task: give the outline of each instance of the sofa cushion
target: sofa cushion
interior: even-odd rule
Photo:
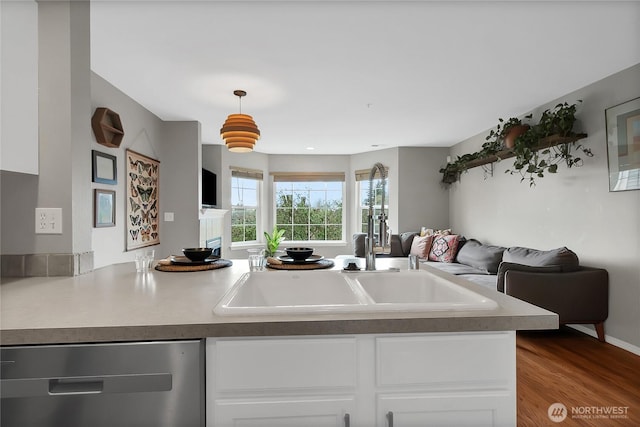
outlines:
[[[415,236],[412,240],[411,248],[409,254],[418,256],[420,258],[427,258],[429,254],[431,247],[433,239],[432,234],[427,236]]]
[[[465,275],[469,274],[478,275],[487,275],[487,273],[483,271],[470,266],[464,264],[454,263],[447,263],[432,261],[422,261],[423,264],[454,275]]]
[[[522,247],[511,247],[503,252],[503,261],[506,262],[532,266],[561,266],[561,271],[570,272],[579,270],[579,261],[577,255],[572,251],[565,247],[544,251]]]
[[[431,261],[435,261],[451,263],[455,260],[460,239],[460,235],[435,235],[431,247],[428,258]]]
[[[497,280],[496,275],[481,274],[466,274],[459,276],[474,283],[482,286],[488,289],[495,291],[497,286]]]
[[[505,275],[507,271],[514,270],[527,272],[548,273],[559,273],[563,271],[562,266],[558,265],[540,266],[534,266],[514,263],[503,261],[500,265],[497,273],[496,290],[500,292],[504,292],[504,285]]]
[[[466,243],[459,248],[456,261],[462,264],[468,265],[481,270],[489,274],[496,274],[506,248],[499,246],[484,245],[476,239],[468,239]]]

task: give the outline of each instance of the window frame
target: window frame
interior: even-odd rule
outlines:
[[[327,246],[339,244],[345,244],[346,235],[348,231],[346,222],[347,218],[347,211],[346,207],[348,202],[346,181],[344,172],[271,172],[273,178],[271,195],[273,223],[279,226],[283,225],[277,223],[278,215],[278,205],[277,200],[278,192],[277,188],[279,183],[297,183],[339,182],[341,189],[341,221],[340,225],[341,231],[341,238],[338,240],[296,240],[290,239],[286,240],[288,245],[299,244],[305,244],[319,246]],[[308,221],[306,225],[309,226],[313,225]],[[293,218],[290,226],[294,225]],[[319,190],[309,190],[313,192]],[[324,226],[327,226],[326,221]]]
[[[262,217],[263,207],[262,199],[264,188],[263,175],[262,171],[235,167],[230,167],[231,172],[230,191],[232,194],[234,190],[234,178],[252,180],[256,182],[256,206],[245,206],[248,208],[255,208],[255,218],[256,240],[251,240],[233,241],[233,230],[234,226],[233,221],[234,208],[238,207],[232,203],[233,198],[231,197],[230,203],[231,225],[230,227],[231,239],[230,245],[232,249],[236,249],[247,246],[255,246],[264,242],[263,235]],[[246,228],[246,222],[242,225]]]

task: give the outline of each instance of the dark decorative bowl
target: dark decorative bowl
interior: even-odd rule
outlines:
[[[307,247],[293,247],[291,248],[285,248],[287,255],[296,261],[303,261],[310,257],[313,253],[314,249]]]
[[[199,262],[203,261],[211,255],[213,250],[212,248],[183,248],[182,250],[184,255],[189,259],[194,262]]]

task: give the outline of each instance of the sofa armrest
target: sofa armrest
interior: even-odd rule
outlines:
[[[580,267],[579,271],[567,272],[550,272],[520,271],[516,269],[508,269],[504,275],[504,292],[509,295],[557,313],[561,324],[572,323],[600,323],[608,318],[608,272],[603,269]]]
[[[355,233],[352,238],[354,255],[356,257],[365,257],[365,250],[366,252],[365,245],[366,233]]]
[[[402,257],[407,255],[409,255],[404,253],[400,236],[397,234],[392,234],[390,240],[390,256],[395,257]]]

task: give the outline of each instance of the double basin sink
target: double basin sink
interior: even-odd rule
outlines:
[[[215,313],[221,315],[247,315],[348,312],[455,310],[492,310],[498,307],[497,302],[457,284],[423,270],[346,272],[331,270],[327,271],[266,271],[246,273],[241,277],[214,308]]]

